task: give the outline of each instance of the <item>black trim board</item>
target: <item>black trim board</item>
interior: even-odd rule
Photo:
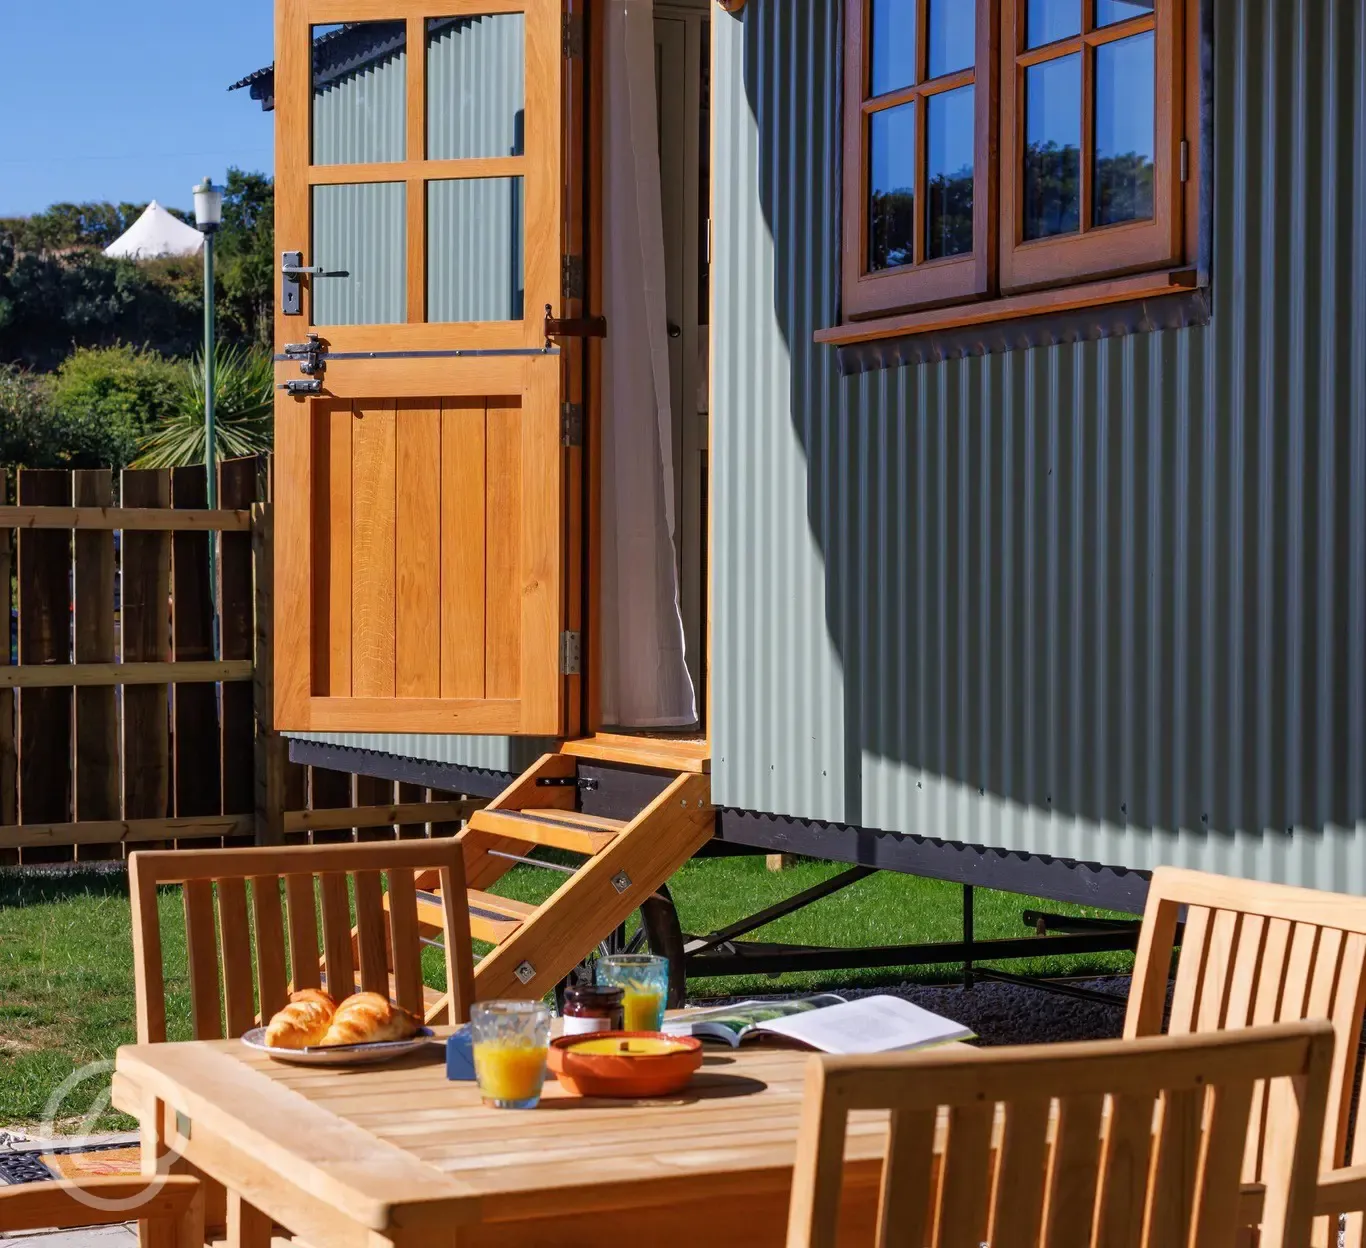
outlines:
[[[289,743],[290,762],[343,772],[409,783],[469,796],[493,798],[507,788],[516,777],[512,773],[468,767],[395,755],[383,752],[290,738]]]

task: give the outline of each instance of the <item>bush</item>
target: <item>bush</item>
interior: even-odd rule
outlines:
[[[67,458],[65,466],[123,468],[132,461],[144,436],[177,409],[181,387],[181,367],[152,352],[125,346],[79,349],[62,362],[50,385],[50,404],[57,423],[60,445]]]
[[[273,435],[274,369],[272,355],[235,346],[219,347],[215,354],[215,401],[216,455],[219,460],[257,454],[270,450]],[[203,354],[179,369],[175,410],[144,438],[137,461],[138,468],[161,468],[203,463],[205,456],[204,403],[205,386]]]

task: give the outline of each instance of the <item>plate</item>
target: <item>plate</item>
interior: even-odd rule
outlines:
[[[299,1049],[290,1049],[271,1047],[265,1044],[266,1027],[255,1027],[240,1037],[245,1045],[276,1060],[300,1065],[323,1066],[357,1066],[387,1062],[422,1049],[430,1043],[435,1033],[429,1028],[424,1027],[412,1038],[399,1041],[386,1041],[336,1046],[316,1046]]]

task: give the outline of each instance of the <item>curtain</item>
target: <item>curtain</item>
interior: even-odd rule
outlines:
[[[652,0],[610,0],[607,12],[607,84],[605,152],[605,310],[609,333],[604,352],[602,583],[602,710],[604,723],[628,727],[683,727],[697,722],[695,694],[686,664],[676,569],[671,400],[655,66],[657,61]]]

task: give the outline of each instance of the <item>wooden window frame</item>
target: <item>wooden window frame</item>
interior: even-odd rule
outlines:
[[[928,79],[928,17],[930,0],[917,0],[915,85],[876,97],[871,97],[871,37],[868,33],[873,0],[845,0],[847,30],[845,49],[844,142],[843,302],[846,317],[858,318],[976,298],[988,292],[995,259],[995,237],[992,208],[995,201],[995,125],[996,107],[998,0],[974,0],[977,15],[975,60],[973,67],[934,79]],[[927,204],[926,101],[933,96],[972,84],[975,116],[974,161],[973,250],[960,256],[924,261]],[[915,263],[876,272],[868,272],[868,124],[872,114],[916,101]]]

